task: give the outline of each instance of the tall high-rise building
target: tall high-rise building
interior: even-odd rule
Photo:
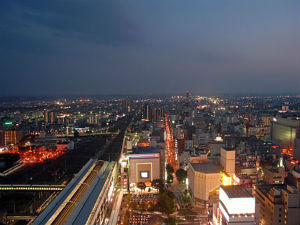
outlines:
[[[4,131],[1,131],[0,134],[0,146],[7,146],[13,144],[15,145],[19,143],[19,142],[22,138],[22,131],[12,130],[8,130]]]
[[[153,109],[153,119],[154,121],[158,121],[163,118],[163,110],[160,108],[157,108]]]
[[[147,121],[151,121],[152,119],[152,115],[151,106],[150,108],[149,104],[143,104],[142,107],[142,120]]]
[[[50,123],[53,124],[55,123],[55,116],[54,112],[51,112],[50,115]]]
[[[90,115],[87,121],[89,124],[94,124],[95,125],[99,124],[99,119],[98,115],[97,115],[91,114],[93,115]]]
[[[44,117],[45,123],[49,123],[48,111],[45,111],[44,113]]]
[[[190,116],[190,91],[187,91],[186,94],[185,104],[184,111],[185,120],[187,120]]]

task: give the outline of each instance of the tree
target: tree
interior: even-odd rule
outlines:
[[[167,183],[170,183],[168,184],[173,183],[173,175],[172,174],[168,174],[167,177]]]
[[[185,181],[185,180],[187,177],[187,171],[185,171],[185,170],[181,168],[176,171],[176,176],[179,182],[181,182]]]
[[[158,201],[157,205],[159,209],[163,212],[164,212],[168,215],[173,212],[175,211],[175,205],[176,207],[175,198],[170,197],[168,192],[164,192],[160,194],[159,193]]]
[[[137,187],[141,189],[142,190],[144,190],[146,188],[146,184],[143,182],[139,182],[137,185]]]
[[[167,190],[169,191],[166,191],[166,193],[171,199],[175,199],[175,194],[171,191]]]
[[[131,200],[131,194],[128,194],[127,196],[126,203],[127,207],[129,207]]]
[[[123,225],[129,225],[130,219],[130,212],[127,210],[124,217]]]
[[[133,201],[132,205],[131,203],[131,208],[135,210],[138,208],[138,204],[137,201]]]
[[[168,225],[176,225],[177,223],[176,218],[174,217],[169,216],[167,219],[166,218],[164,222]]]
[[[173,167],[169,164],[167,164],[166,169],[168,174],[173,174],[174,172],[174,171]]]
[[[74,132],[74,138],[78,138],[79,137],[79,133],[76,129]]]

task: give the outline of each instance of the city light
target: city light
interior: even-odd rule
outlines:
[[[54,159],[55,159],[64,154],[66,150],[66,148],[64,149],[50,149],[46,150],[45,147],[38,147],[33,149],[27,150],[21,150],[17,149],[9,150],[4,150],[0,153],[5,153],[18,154],[20,158],[21,163],[26,164],[33,164],[42,163],[47,160]]]
[[[253,197],[245,197],[229,198],[228,196],[222,188],[223,187],[220,187],[219,198],[226,208],[229,214],[251,214],[255,213],[255,198]]]
[[[227,186],[232,185],[233,181],[232,183],[232,177],[226,173],[225,172],[221,172],[222,185]]]

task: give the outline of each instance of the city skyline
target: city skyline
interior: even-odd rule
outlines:
[[[300,75],[300,24],[299,1],[236,1],[192,1],[186,2],[176,1],[152,2],[92,1],[87,2],[81,0],[71,1],[42,1],[1,1],[0,8],[2,22],[0,35],[1,63],[0,68],[2,80],[1,85],[1,96],[55,96],[78,95],[159,95],[184,93],[187,89],[194,93],[207,95],[230,94],[299,94]]]

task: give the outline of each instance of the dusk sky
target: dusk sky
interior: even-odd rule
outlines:
[[[117,1],[87,0],[3,0],[0,3],[0,50],[1,96],[30,96],[114,94],[162,94],[183,93],[189,89],[191,93],[208,94],[235,94],[300,93],[300,0],[178,0],[123,0]]]

